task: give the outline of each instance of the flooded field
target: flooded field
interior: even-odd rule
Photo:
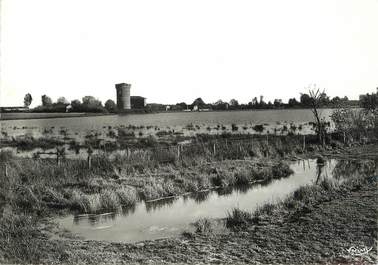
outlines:
[[[251,111],[207,112],[188,112],[145,114],[113,115],[82,117],[74,117],[51,119],[7,120],[0,121],[1,129],[0,139],[11,141],[13,137],[54,138],[68,142],[73,140],[82,143],[87,139],[94,138],[104,141],[112,141],[121,134],[136,138],[143,138],[152,135],[158,138],[171,137],[192,137],[199,134],[208,134],[212,135],[228,133],[235,134],[272,134],[276,135],[297,134],[314,134],[312,122],[313,118],[310,110],[306,109],[284,110],[277,111],[273,110]],[[320,111],[326,120],[330,122],[331,109],[324,109]]]
[[[195,193],[178,197],[149,202],[142,202],[130,209],[126,209],[118,213],[114,212],[96,215],[81,214],[71,215],[56,220],[60,226],[85,239],[94,240],[101,240],[119,242],[132,242],[178,236],[183,232],[193,230],[192,223],[201,218],[225,218],[228,211],[235,207],[252,212],[258,207],[268,202],[275,202],[283,199],[301,186],[309,184],[315,184],[327,178],[335,178],[340,179],[340,175],[334,170],[337,163],[337,160],[328,160],[325,166],[318,167],[315,160],[301,160],[290,165],[295,173],[287,178],[275,180],[267,184],[261,184],[239,188],[220,189],[206,192]]]

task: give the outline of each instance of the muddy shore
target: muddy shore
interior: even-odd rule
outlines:
[[[330,194],[308,206],[304,207],[302,212],[298,212],[295,216],[281,218],[268,217],[260,223],[249,227],[242,231],[213,235],[194,235],[193,239],[187,237],[149,241],[133,244],[108,243],[104,242],[68,240],[64,242],[66,250],[61,257],[63,263],[74,264],[80,263],[87,264],[106,264],[110,263],[123,264],[206,264],[210,263],[219,264],[306,264],[372,264],[376,263],[377,248],[375,239],[377,238],[378,194],[375,182],[368,182],[358,190],[345,190],[337,194]],[[361,256],[353,256],[347,251],[352,247],[360,248],[365,247],[374,247],[368,254]]]
[[[324,189],[319,196],[307,200],[294,210],[278,207],[277,211],[263,216],[260,221],[238,231],[228,230],[219,234],[190,234],[177,238],[148,241],[132,244],[76,240],[78,239],[50,240],[51,250],[42,261],[46,263],[77,264],[219,264],[376,264],[377,260],[378,204],[377,176],[372,176],[367,179],[361,179],[355,182],[347,183],[336,190],[332,189]],[[336,154],[324,154],[330,156],[354,158],[366,157],[377,160],[376,145],[368,148],[354,147],[342,153]],[[369,249],[368,253],[361,255],[351,252],[351,248],[360,249]]]

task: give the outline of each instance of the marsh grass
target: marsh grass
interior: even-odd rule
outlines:
[[[252,220],[253,216],[252,213],[241,210],[237,208],[233,208],[230,213],[229,211],[226,218],[226,227],[232,229],[241,229],[247,226],[252,223],[253,219]]]
[[[0,262],[6,261],[12,263],[31,263],[36,264],[42,262],[45,257],[52,254],[64,261],[64,247],[57,242],[47,242],[47,239],[46,235],[42,233],[38,224],[38,220],[36,216],[19,213],[15,214],[12,210],[6,210],[0,219]]]
[[[195,232],[200,234],[204,234],[208,235],[214,233],[214,224],[212,220],[208,218],[202,218],[193,223],[193,225],[195,228]]]

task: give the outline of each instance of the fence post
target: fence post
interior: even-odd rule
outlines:
[[[56,154],[56,162],[59,167],[60,164],[60,155],[59,150],[57,147]]]
[[[346,142],[346,134],[344,130],[343,135],[343,141],[345,145]]]
[[[8,176],[7,164],[5,162],[4,167],[4,171],[5,177],[9,177]]]
[[[213,155],[216,156],[216,145],[217,144],[213,143]]]
[[[307,136],[303,135],[303,151],[307,150],[306,149],[306,137]]]
[[[180,145],[177,145],[177,156],[179,160],[180,158]]]
[[[268,147],[269,143],[269,137],[268,139],[269,135],[267,133],[266,138],[266,144]]]
[[[88,169],[91,169],[91,157],[93,153],[93,149],[90,147],[89,146],[87,151],[88,153],[87,163]]]

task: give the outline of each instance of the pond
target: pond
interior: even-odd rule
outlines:
[[[224,218],[230,210],[235,207],[252,212],[258,207],[267,202],[275,202],[283,199],[301,186],[318,182],[325,178],[339,178],[347,171],[342,163],[335,171],[337,160],[328,160],[325,166],[319,168],[314,160],[303,160],[290,164],[295,173],[287,178],[275,180],[267,184],[260,184],[242,188],[222,189],[192,194],[151,202],[141,202],[131,209],[126,209],[120,213],[110,213],[98,215],[70,215],[56,219],[60,226],[85,239],[92,240],[100,240],[116,242],[133,242],[178,236],[183,232],[193,230],[192,223],[201,218]]]

